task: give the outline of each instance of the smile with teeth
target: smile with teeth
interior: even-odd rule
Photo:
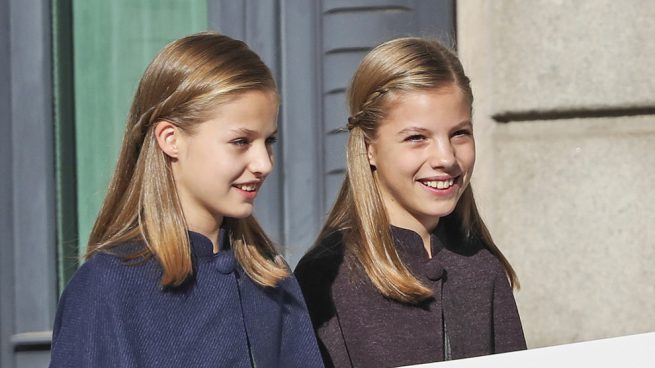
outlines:
[[[444,180],[424,180],[420,181],[420,183],[428,187],[438,189],[446,189],[450,188],[453,184],[455,180],[454,178],[450,178],[452,179]]]
[[[247,192],[253,192],[257,190],[257,185],[255,184],[235,184],[234,186],[237,188]]]

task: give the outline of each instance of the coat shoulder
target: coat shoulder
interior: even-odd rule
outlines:
[[[294,273],[300,284],[309,284],[324,283],[334,279],[339,272],[342,265],[345,259],[345,247],[343,239],[343,233],[336,231],[329,234],[303,256],[296,267]]]

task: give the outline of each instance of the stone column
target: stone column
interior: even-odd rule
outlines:
[[[472,81],[475,97],[474,116],[478,153],[474,184],[481,211],[497,243],[515,268],[523,288],[516,294],[529,348],[646,332],[655,331],[655,91],[655,2],[598,0],[505,0],[499,1],[467,0],[458,2],[457,14],[459,55]]]

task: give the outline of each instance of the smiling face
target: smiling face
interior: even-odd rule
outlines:
[[[441,217],[449,215],[455,208],[457,202],[469,183],[475,160],[475,146],[472,131],[470,104],[458,86],[452,85],[431,90],[402,93],[391,97],[388,105],[386,117],[380,122],[375,138],[368,146],[369,163],[375,167],[373,174],[383,199],[391,224],[410,229],[417,230],[421,227],[429,231],[433,230]]]
[[[204,231],[220,226],[224,217],[245,218],[252,214],[255,196],[263,182],[273,167],[272,144],[276,141],[278,98],[273,92],[263,91],[249,91],[218,107],[208,120],[197,125],[189,132],[184,132],[174,127],[176,136],[172,137],[173,147],[171,166],[182,208],[189,228]]]

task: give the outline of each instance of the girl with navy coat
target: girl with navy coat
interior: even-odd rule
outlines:
[[[242,42],[214,33],[200,33],[171,42],[154,58],[141,79],[129,114],[120,156],[105,199],[90,236],[86,261],[69,282],[60,299],[53,332],[50,367],[323,367],[307,311],[298,284],[272,243],[252,216],[255,197],[272,168],[272,148],[277,132],[278,95],[270,71],[255,53]]]

